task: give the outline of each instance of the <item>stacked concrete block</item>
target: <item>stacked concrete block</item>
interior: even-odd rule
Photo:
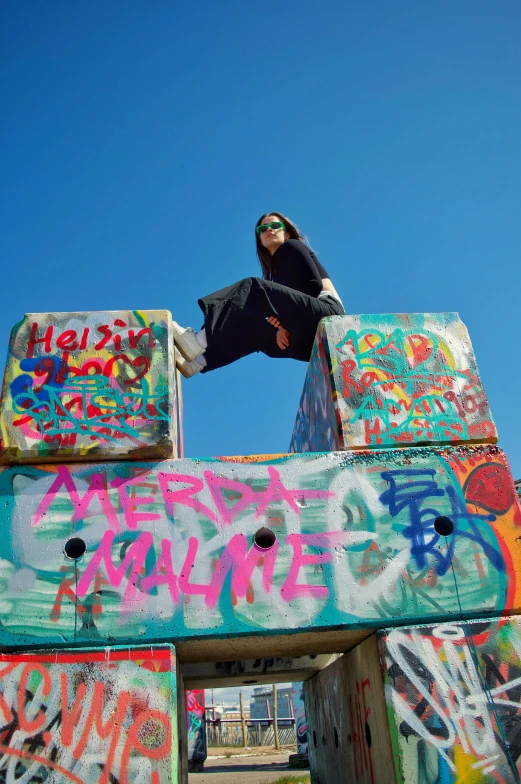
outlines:
[[[390,735],[393,751],[397,781],[416,782],[425,780],[451,782],[519,782],[519,769],[521,762],[521,619],[517,617],[441,623],[436,625],[385,629],[379,635],[380,655],[383,668]]]
[[[0,540],[0,645],[33,646],[80,643],[174,640],[179,653],[191,659],[226,659],[347,650],[380,626],[479,614],[515,613],[521,611],[521,589],[515,575],[521,559],[518,543],[520,519],[514,486],[504,454],[495,446],[390,450],[278,457],[189,459],[148,463],[124,462],[5,467],[0,473],[0,527],[6,534]],[[446,517],[452,519],[455,529],[449,539],[439,529]],[[454,592],[454,571],[461,584],[458,597]],[[76,546],[81,549],[81,560],[73,560]]]
[[[259,660],[348,651],[304,685],[312,782],[335,784],[352,779],[375,782],[455,781],[451,766],[480,777],[492,773],[470,754],[463,740],[446,759],[420,726],[434,703],[423,689],[415,714],[415,768],[400,713],[420,681],[404,684],[392,644],[398,629],[416,641],[423,626],[460,629],[469,617],[487,624],[521,612],[519,528],[521,511],[507,459],[495,444],[496,433],[465,328],[455,314],[361,316],[326,319],[319,328],[296,425],[291,455],[182,459],[180,397],[176,379],[168,311],[29,316],[13,331],[1,402],[0,537],[0,646],[56,654],[58,646],[132,646],[174,642],[179,659],[192,663],[224,662],[231,673],[236,663],[251,660],[241,671],[254,671]],[[182,676],[177,672],[178,783],[187,781],[189,728]],[[432,778],[430,764],[438,753],[444,778]],[[152,784],[173,780],[161,769],[151,769]],[[458,660],[467,662],[467,651],[460,647]],[[501,738],[503,718],[494,714]],[[443,724],[437,713],[429,728]],[[501,760],[493,775],[504,775]]]
[[[309,767],[308,746],[307,725],[304,701],[303,682],[292,682],[292,704],[293,714],[295,721],[295,728],[297,748],[297,754],[290,755],[289,762],[291,768],[305,768]]]
[[[380,502],[392,499],[385,522],[393,531],[397,529],[397,510],[411,509],[409,524],[401,531],[412,540],[403,568],[416,574],[410,600],[418,609],[413,625],[396,613],[391,624],[386,624],[381,613],[380,630],[304,684],[308,725],[310,765],[314,784],[358,781],[412,784],[423,782],[520,782],[521,750],[516,744],[521,732],[518,673],[521,644],[518,618],[505,619],[506,606],[498,613],[479,605],[479,594],[489,583],[483,567],[501,551],[502,573],[510,572],[509,585],[518,584],[521,511],[511,472],[500,450],[493,445],[497,436],[466,329],[455,313],[339,317],[323,320],[318,331],[290,448],[300,452],[341,449],[351,461],[355,450],[361,451],[375,467],[390,460],[389,470],[380,473],[389,488],[378,495]],[[461,489],[460,501],[441,511],[438,496],[425,465],[427,454],[443,454]],[[375,558],[379,558],[384,575],[392,552],[380,537],[360,547],[369,570],[367,588],[377,590]],[[461,535],[474,553],[476,582],[457,554]],[[354,531],[360,516],[369,527],[373,520],[360,505],[347,526]],[[495,527],[497,545],[482,537],[484,520]],[[441,571],[448,577],[442,599],[436,585]],[[404,464],[400,470],[393,468],[396,446]],[[505,513],[513,520],[512,537],[503,523]],[[477,619],[467,623],[474,601]],[[465,531],[460,527],[463,518],[471,524]],[[506,599],[509,589],[503,582],[502,595]],[[382,597],[382,606],[387,605],[392,595]],[[435,618],[430,627],[421,624]]]
[[[309,751],[314,783],[356,781],[398,784],[413,782],[481,783],[504,782],[515,784],[519,781],[521,704],[519,698],[521,683],[521,619],[517,616],[382,629],[305,684],[306,704],[312,716]]]
[[[11,555],[13,593],[28,600],[3,605],[20,634],[14,634],[20,651],[1,654],[0,701],[4,716],[0,768],[1,780],[99,782],[178,784],[187,781],[186,745],[177,741],[186,737],[186,706],[174,647],[136,638],[129,633],[109,634],[105,638],[126,640],[124,647],[108,646],[99,633],[85,635],[85,628],[95,629],[111,601],[102,568],[95,575],[95,590],[82,603],[76,590],[85,547],[81,529],[107,508],[102,475],[94,461],[122,460],[126,470],[135,460],[182,457],[182,408],[179,382],[175,367],[171,314],[167,311],[122,311],[95,313],[29,314],[12,330],[0,406],[0,477],[11,476],[4,507],[18,508],[3,531],[3,542],[22,542],[24,531],[31,529],[29,548]],[[74,513],[64,516],[49,539],[51,528],[26,527],[24,507],[37,476],[75,472],[86,460],[92,471],[91,486],[81,501],[73,492]],[[68,626],[66,637],[42,635],[42,646],[35,645],[34,632],[41,622]],[[129,497],[126,508],[133,515],[141,500]],[[19,504],[14,497],[24,484],[25,502]],[[0,646],[5,652],[10,634],[0,634]],[[30,595],[44,587],[39,600],[32,606]],[[116,619],[121,631],[125,626],[125,611]],[[118,546],[120,557],[130,543],[128,538]],[[50,604],[48,592],[53,582],[57,589]],[[0,564],[4,575],[9,558]],[[63,650],[66,640],[75,647]],[[92,647],[85,647],[87,636]]]
[[[169,645],[151,646],[112,647],[0,654],[0,701],[2,712],[2,737],[0,745],[0,775],[3,781],[45,782],[70,781],[78,784],[117,781],[123,784],[146,782],[157,784],[178,783],[176,707],[176,661],[174,647]]]
[[[207,738],[205,718],[205,694],[204,689],[195,689],[191,690],[186,690],[186,707],[188,742],[188,768],[189,772],[202,772],[204,769],[204,762],[207,757]]]
[[[332,784],[354,782],[365,784],[397,784],[392,748],[387,720],[383,681],[375,634],[362,643],[304,684],[305,703],[308,720],[308,751],[313,784]]]
[[[28,314],[11,332],[0,412],[0,464],[79,460],[146,459],[177,457],[182,455],[182,434],[180,412],[180,394],[175,365],[170,311],[112,311],[114,312]]]
[[[407,446],[484,443],[496,443],[497,436],[467,330],[456,313],[433,313],[429,314],[389,314],[330,317],[320,323],[307,374],[289,452],[297,452],[392,448]]]

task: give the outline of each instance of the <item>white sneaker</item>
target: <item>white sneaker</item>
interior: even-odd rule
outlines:
[[[198,373],[203,369],[203,365],[196,361],[187,361],[180,353],[176,351],[176,366],[180,372],[185,378],[189,378]]]
[[[191,328],[183,328],[174,321],[172,321],[174,342],[176,346],[187,361],[191,362],[197,358],[204,350],[197,341],[196,336],[196,332]]]

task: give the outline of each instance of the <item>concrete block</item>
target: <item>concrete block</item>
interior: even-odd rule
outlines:
[[[261,657],[249,660],[238,660],[197,662],[189,661],[182,664],[182,672],[186,688],[204,685],[204,689],[215,688],[220,688],[242,684],[262,684],[285,683],[293,679],[306,680],[333,662],[340,654],[312,654],[303,656],[279,656]]]
[[[384,626],[521,611],[519,526],[521,511],[506,457],[496,446],[435,449],[428,448],[269,457],[7,467],[0,471],[0,646],[17,646],[139,641],[174,641],[181,661],[216,661],[343,651],[357,644],[370,630]],[[461,583],[459,597],[455,594],[452,567]],[[454,530],[447,538],[442,534],[448,518]]]
[[[303,682],[292,682],[292,702],[295,721],[295,725],[297,745],[297,755],[292,755],[302,760],[306,760],[307,764],[301,767],[309,767],[308,754],[307,722],[305,710],[304,697]],[[330,661],[326,666],[334,663],[341,655],[334,654],[329,657]],[[292,766],[290,757],[290,768]],[[326,667],[320,668],[325,669]]]
[[[307,754],[298,754],[290,754],[288,760],[288,767],[291,769],[309,769],[309,759]]]
[[[345,316],[326,318],[319,325],[300,403],[289,451],[297,453],[437,444],[496,443],[497,436],[467,330],[456,313],[432,313],[428,314],[390,314]]]
[[[177,772],[179,784],[188,784],[188,774],[189,770],[188,759],[188,724],[186,704],[186,698],[182,672],[178,668],[177,675],[177,720],[178,742],[178,765]]]
[[[380,636],[380,647],[385,669],[385,689],[397,780],[406,784],[419,784],[426,781],[450,784],[458,782],[519,782],[521,771],[521,619],[517,617],[502,617],[486,621],[480,620],[384,630]]]
[[[388,727],[381,669],[376,639],[373,635],[320,673],[304,683],[304,696],[307,720],[309,760],[312,784],[346,784],[353,781],[362,784],[396,784],[390,735]]]
[[[180,391],[175,365],[170,311],[155,311],[28,314],[13,329],[11,333],[0,408],[0,464],[132,459],[158,459],[182,456],[182,437]]]
[[[82,649],[0,654],[0,700],[3,716],[0,749],[0,777],[2,781],[99,783],[118,782],[125,784],[148,782],[152,784],[178,784],[176,705],[176,673],[175,652],[172,646],[149,646],[143,647]]]
[[[207,757],[207,742],[205,712],[205,694],[204,689],[193,689],[185,691],[186,697],[187,731],[188,737],[188,762],[204,762]]]

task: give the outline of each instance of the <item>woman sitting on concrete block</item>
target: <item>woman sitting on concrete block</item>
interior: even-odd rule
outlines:
[[[199,332],[174,324],[174,339],[177,350],[177,366],[185,377],[219,368],[251,353],[260,351],[271,357],[278,358],[287,357],[308,362],[319,321],[324,317],[344,314],[342,303],[326,271],[313,252],[304,242],[301,233],[291,221],[279,213],[274,212],[261,216],[255,228],[256,247],[264,278],[250,277],[198,300],[204,315],[204,325]]]

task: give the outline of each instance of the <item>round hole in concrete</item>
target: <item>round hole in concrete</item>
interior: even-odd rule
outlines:
[[[370,728],[366,720],[365,725],[365,735],[366,741],[368,748],[371,748],[372,742],[372,740]]]
[[[335,746],[338,750],[339,744],[339,740],[338,733],[336,727],[334,729],[334,738]]]
[[[274,533],[271,529],[265,527],[261,527],[254,535],[254,542],[258,548],[267,550],[271,548],[274,544],[276,540],[276,537]]]
[[[73,537],[65,543],[63,551],[66,557],[72,560],[76,560],[82,557],[86,550],[86,545],[83,539],[77,537]]]
[[[317,731],[313,730],[313,742],[316,749],[317,744],[316,737],[316,732]]]
[[[441,536],[446,537],[453,533],[454,527],[454,523],[449,517],[445,516],[438,516],[434,522],[434,527],[436,532]]]

